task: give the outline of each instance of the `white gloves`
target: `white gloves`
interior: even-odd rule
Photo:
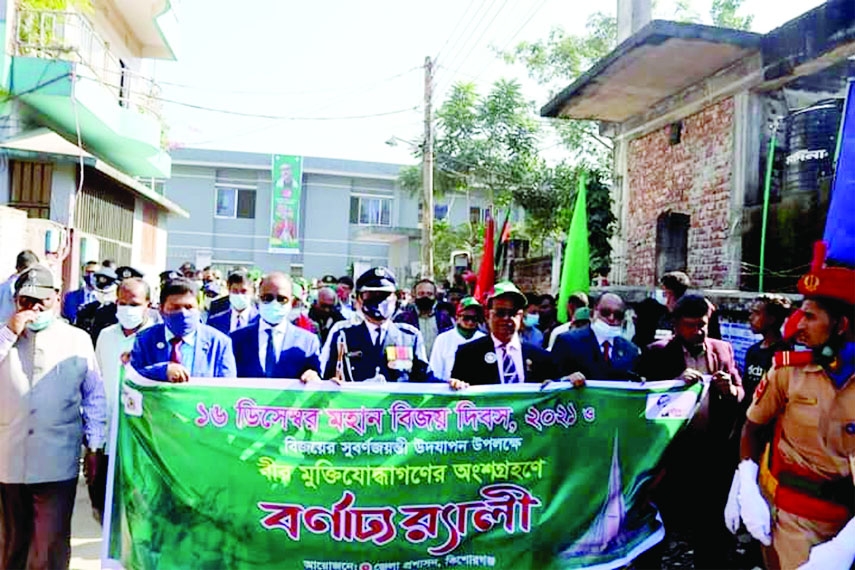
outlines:
[[[737,475],[739,479],[738,502],[742,520],[750,534],[762,544],[768,547],[771,543],[771,514],[768,506],[760,491],[758,480],[759,466],[753,460],[745,459],[739,465]]]
[[[724,513],[725,525],[732,534],[736,534],[740,525],[740,508],[738,495],[740,482],[739,468],[735,472],[731,487],[728,496],[727,502],[725,506]]]
[[[811,549],[808,561],[799,567],[799,570],[825,570],[839,568],[850,568],[855,560],[855,519],[851,519],[835,537],[828,541],[814,546]]]

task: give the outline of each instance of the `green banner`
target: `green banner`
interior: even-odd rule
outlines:
[[[111,508],[105,523],[105,556],[129,568],[247,569],[252,568],[381,570],[435,568],[569,569],[587,567],[616,568],[662,539],[664,532],[654,509],[648,506],[644,485],[672,436],[693,414],[703,387],[674,383],[592,382],[581,390],[562,385],[482,387],[455,393],[443,385],[391,384],[317,385],[311,390],[296,381],[194,379],[183,385],[148,382],[136,376],[125,382],[118,418],[117,457],[111,457]]]
[[[299,156],[281,155],[274,155],[272,161],[271,223],[271,230],[268,250],[272,253],[287,253],[292,254],[299,253],[299,244],[298,237],[302,183],[303,158]]]

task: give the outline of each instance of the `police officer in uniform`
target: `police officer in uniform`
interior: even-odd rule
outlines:
[[[377,267],[369,270],[359,277],[356,283],[357,305],[363,316],[360,322],[350,320],[338,322],[329,333],[325,350],[326,357],[323,378],[341,381],[365,381],[414,382],[435,381],[429,369],[423,338],[418,329],[407,324],[391,322],[397,307],[396,282],[394,275],[385,267]]]
[[[749,532],[763,544],[767,568],[802,569],[849,568],[855,560],[855,435],[855,269],[825,266],[825,245],[818,244],[810,272],[799,280],[798,289],[805,297],[796,340],[812,349],[805,352],[778,352],[773,359],[773,365],[755,390],[741,439],[741,462],[735,476],[724,518],[733,532],[738,525],[740,516]],[[764,456],[764,428],[773,424],[774,434]]]

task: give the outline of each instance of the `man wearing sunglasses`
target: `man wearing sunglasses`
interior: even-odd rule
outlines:
[[[292,311],[293,284],[291,278],[283,273],[275,272],[264,277],[259,287],[259,318],[247,327],[234,330],[231,335],[238,377],[247,378],[299,378],[305,382],[320,379],[319,355],[320,345],[318,336],[294,325],[289,317]]]
[[[556,340],[552,352],[560,375],[578,385],[584,383],[586,379],[601,380],[613,379],[618,380],[626,380],[635,377],[634,373],[640,354],[640,349],[630,341],[621,336],[625,309],[624,301],[617,295],[612,293],[604,293],[595,305],[591,326],[570,331],[559,335]]]
[[[458,348],[465,343],[484,337],[484,333],[478,330],[479,325],[484,322],[484,313],[482,305],[473,297],[466,297],[460,301],[457,307],[456,327],[438,335],[432,349],[430,359],[430,367],[436,377],[442,380],[448,380],[451,376],[451,371],[454,364],[455,356]]]
[[[507,281],[496,284],[488,296],[487,305],[487,318],[490,335],[460,346],[457,351],[449,383],[452,389],[462,389],[471,385],[514,384],[526,382],[541,382],[556,378],[555,370],[549,353],[539,346],[521,341],[519,332],[527,299],[512,282]]]
[[[396,323],[391,320],[397,308],[397,285],[394,275],[386,267],[376,267],[365,272],[356,280],[357,306],[363,317],[359,322],[342,321],[333,326],[322,354],[323,378],[339,381],[422,382],[436,380],[428,365],[423,338],[418,329],[404,323]]]

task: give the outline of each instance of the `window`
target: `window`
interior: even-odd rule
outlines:
[[[224,218],[255,219],[256,189],[248,189],[217,186],[216,207],[215,216]]]
[[[471,224],[479,224],[486,223],[487,216],[490,211],[490,208],[470,207],[469,212],[470,213],[469,218]]]
[[[687,271],[688,232],[690,227],[690,217],[686,214],[671,212],[665,212],[660,214],[657,220],[656,249],[656,282],[666,273],[670,271]]]
[[[391,216],[392,198],[365,196],[352,196],[351,201],[350,222],[355,224],[364,225],[368,225],[391,226]]]

